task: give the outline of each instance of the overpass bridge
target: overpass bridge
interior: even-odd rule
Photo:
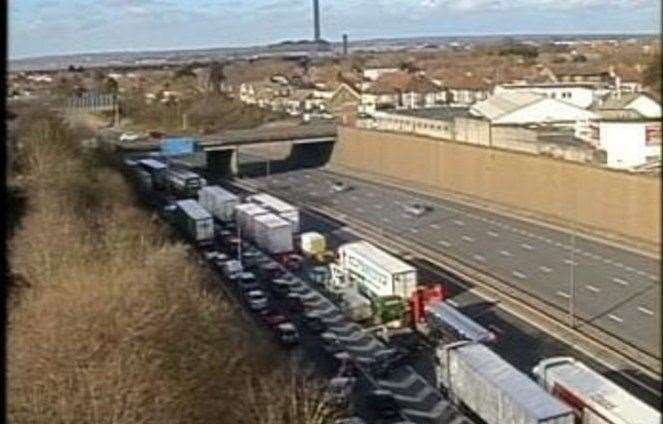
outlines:
[[[267,166],[271,166],[273,172],[298,166],[315,166],[324,164],[329,159],[337,133],[337,126],[335,122],[316,122],[299,125],[283,126],[263,126],[251,129],[237,130],[229,130],[209,135],[198,137],[201,147],[207,155],[208,170],[220,175],[249,175],[255,173],[258,168],[263,169],[263,166],[257,163],[261,160],[271,162]],[[129,153],[149,152],[160,150],[160,139],[149,139],[148,140],[125,143],[115,142],[117,149]],[[275,146],[281,151],[288,150],[289,154],[285,157],[271,161],[265,158],[265,154],[254,154],[263,148],[269,150]]]

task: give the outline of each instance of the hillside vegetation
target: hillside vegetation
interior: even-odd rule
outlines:
[[[106,166],[98,153],[82,151],[79,146],[87,131],[65,127],[57,118],[34,110],[22,116],[18,136],[22,144],[19,160],[27,202],[26,212],[9,245],[11,273],[7,355],[7,400],[9,423],[329,423],[332,415],[317,384],[290,366],[287,357],[238,316],[232,303],[217,293],[212,276],[157,218],[141,207],[119,172]]]

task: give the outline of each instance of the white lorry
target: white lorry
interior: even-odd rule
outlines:
[[[300,229],[300,214],[298,208],[274,196],[264,193],[260,193],[248,197],[247,200],[264,208],[284,219],[289,220],[292,224],[292,229],[296,234]]]
[[[574,408],[582,423],[603,424],[656,424],[661,423],[661,414],[614,383],[575,359],[570,357],[555,357],[542,360],[532,371],[542,387],[553,395]]]
[[[463,341],[437,347],[436,353],[437,359],[436,371],[439,387],[447,391],[451,401],[457,404],[463,404],[488,424],[575,424],[575,416],[573,410],[538,386],[534,381],[514,368],[483,344],[467,341]]]
[[[417,289],[417,270],[412,266],[365,241],[358,241],[345,244],[338,248],[338,263],[352,283],[357,287],[358,291],[370,298],[390,296],[400,296],[406,303]]]
[[[198,193],[199,203],[216,218],[225,223],[233,221],[234,217],[235,208],[239,203],[239,197],[218,186],[213,185],[201,188]]]
[[[235,217],[238,227],[241,232],[243,238],[250,240],[254,240],[254,229],[255,217],[269,213],[267,210],[255,204],[249,203],[243,203],[235,206]]]
[[[207,243],[212,241],[214,236],[214,226],[212,216],[194,200],[188,199],[176,202],[175,216],[174,216],[177,226],[191,239],[200,243]]]
[[[254,240],[258,247],[271,254],[277,254],[293,252],[292,224],[274,214],[267,213],[253,217],[254,225]]]

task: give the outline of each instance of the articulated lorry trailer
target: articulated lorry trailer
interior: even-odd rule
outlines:
[[[300,213],[298,208],[274,196],[264,193],[260,193],[258,194],[252,195],[247,198],[248,201],[262,207],[284,219],[285,219],[291,222],[293,232],[298,233],[300,230]]]
[[[540,386],[559,399],[574,409],[579,422],[590,424],[661,424],[661,414],[657,411],[614,383],[575,359],[570,357],[555,357],[543,360],[532,370]]]
[[[335,281],[331,284],[338,287],[347,287],[342,292],[348,293],[349,290],[355,290],[370,301],[373,313],[372,319],[374,324],[383,324],[393,327],[402,327],[409,323],[410,319],[408,312],[410,299],[417,289],[417,272],[415,268],[408,264],[365,241],[359,241],[342,245],[338,249],[338,263],[332,265],[332,271],[333,279],[343,281]]]
[[[258,247],[271,254],[279,254],[288,253],[293,251],[293,246],[292,225],[290,221],[287,221],[274,214],[269,213],[267,214],[259,215],[252,218],[254,222],[254,240]]]
[[[214,225],[212,217],[197,201],[190,199],[177,201],[173,217],[176,225],[190,239],[200,244],[207,244],[212,242],[214,237]]]
[[[177,169],[169,168],[166,172],[165,177],[167,188],[170,192],[178,198],[197,198],[197,192],[201,189],[202,185],[201,177],[196,173],[183,169]]]
[[[463,341],[440,346],[436,349],[436,373],[440,389],[446,392],[453,403],[467,407],[488,424],[575,424],[575,416],[572,409],[537,385],[534,381],[514,368],[483,344],[467,341]]]
[[[224,223],[228,223],[234,221],[235,208],[240,202],[239,197],[218,186],[217,185],[202,187],[198,193],[198,200],[202,207],[206,209],[211,214],[220,221]]]
[[[141,159],[138,163],[142,169],[150,174],[152,181],[152,187],[157,190],[162,190],[166,188],[166,181],[165,177],[168,167],[165,163],[161,162],[154,159]]]

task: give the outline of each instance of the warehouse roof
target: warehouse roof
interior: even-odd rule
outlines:
[[[414,267],[374,246],[368,242],[364,241],[359,241],[346,244],[341,248],[350,251],[372,262],[376,265],[384,269],[393,274],[412,271],[416,271]]]
[[[527,92],[512,92],[508,91],[494,95],[483,101],[477,103],[471,107],[471,111],[492,120],[494,120],[504,115],[511,113],[547,98],[544,95]]]
[[[441,120],[450,120],[456,117],[475,117],[469,113],[469,108],[465,107],[458,107],[442,106],[438,107],[415,109],[400,109],[387,112],[385,113],[392,113],[407,116],[409,116],[426,119]]]

